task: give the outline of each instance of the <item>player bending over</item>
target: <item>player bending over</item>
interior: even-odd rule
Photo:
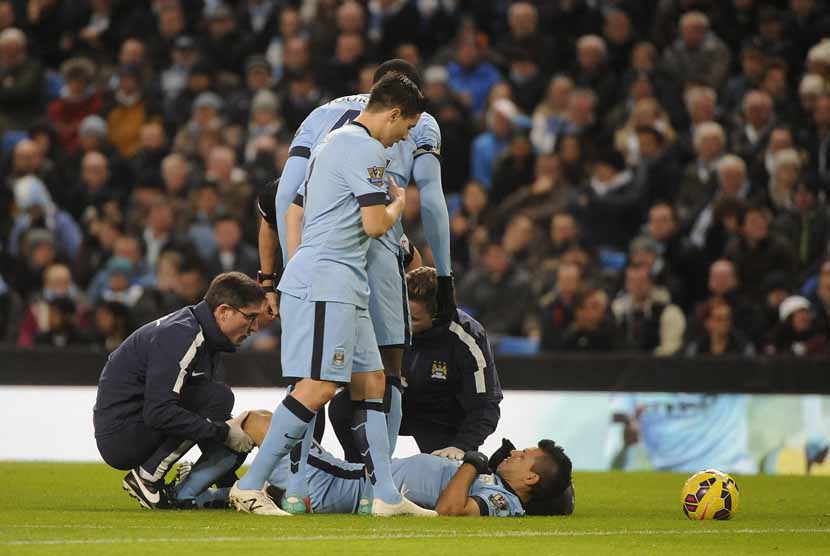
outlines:
[[[392,474],[397,487],[405,491],[408,498],[422,507],[435,509],[439,515],[495,516],[500,517],[531,515],[570,515],[574,508],[574,493],[571,483],[571,461],[560,446],[549,440],[541,440],[536,447],[517,450],[505,439],[503,445],[489,460],[481,452],[468,451],[462,462],[428,454],[422,454],[392,460]],[[311,511],[315,513],[368,513],[360,505],[367,487],[363,464],[348,463],[335,457],[314,441],[308,456],[307,474]],[[272,418],[267,411],[252,411],[243,428],[256,443],[261,443]],[[278,499],[282,498],[290,475],[288,459],[283,459],[269,477],[269,494]]]

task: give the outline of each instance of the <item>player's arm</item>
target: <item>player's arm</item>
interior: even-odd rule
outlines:
[[[465,456],[464,461],[439,496],[435,509],[438,514],[444,516],[475,516],[488,515],[486,508],[482,510],[482,503],[469,495],[470,489],[479,474],[488,472],[486,456],[477,452],[468,452]]]
[[[276,285],[275,279],[276,255],[276,251],[278,247],[278,236],[277,231],[273,229],[264,218],[261,218],[258,239],[258,248],[260,261],[261,283],[266,292],[266,297],[271,314],[274,318],[279,315],[278,302],[278,296],[275,289]]]
[[[295,199],[291,204],[285,216],[286,244],[286,255],[289,261],[293,257],[302,240],[302,223],[304,215],[303,200],[302,195],[298,193],[295,197]]]
[[[376,193],[370,193],[358,196],[358,200],[361,206],[361,216],[364,231],[371,237],[377,239],[384,235],[389,229],[393,227],[400,217],[403,211],[405,202],[405,192],[403,188],[398,186],[394,179],[389,177],[389,195],[393,201],[389,204],[385,205],[385,198],[378,197]]]
[[[454,284],[451,270],[449,217],[441,181],[440,146],[441,139],[438,124],[433,119],[429,125],[424,126],[421,136],[416,139],[417,143],[413,166],[413,177],[420,194],[421,211],[424,233],[431,249],[438,276],[437,304],[435,318],[436,324],[445,324],[453,319],[456,307]]]

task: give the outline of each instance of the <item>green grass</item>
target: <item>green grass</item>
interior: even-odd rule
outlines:
[[[143,554],[174,553],[178,556],[221,554],[396,554],[450,554],[464,556],[486,554],[651,554],[672,553],[684,556],[707,556],[711,554],[830,554],[830,479],[810,477],[738,477],[742,492],[741,512],[730,522],[690,522],[681,513],[678,494],[686,476],[660,473],[577,473],[575,479],[577,502],[575,515],[565,518],[449,518],[429,519],[403,518],[383,519],[342,515],[315,515],[286,518],[257,517],[228,511],[154,512],[143,510],[119,488],[122,474],[100,465],[0,462],[0,555],[59,554]]]

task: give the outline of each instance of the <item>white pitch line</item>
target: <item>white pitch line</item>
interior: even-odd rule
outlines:
[[[185,538],[179,537],[157,538],[70,539],[0,541],[0,546],[89,545],[147,543],[205,543],[228,542],[294,542],[317,541],[368,540],[396,540],[450,538],[522,538],[545,537],[602,537],[624,535],[653,536],[708,535],[749,534],[772,534],[776,533],[799,534],[830,534],[830,528],[761,528],[746,528],[744,529],[720,530],[713,529],[701,530],[605,530],[583,531],[505,531],[488,533],[484,532],[456,532],[452,531],[429,533],[354,535],[325,535],[303,536],[296,535],[260,537],[230,536],[203,538]]]

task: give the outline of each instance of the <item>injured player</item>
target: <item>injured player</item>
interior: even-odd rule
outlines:
[[[467,452],[462,462],[427,454],[422,454],[392,460],[393,479],[397,488],[407,492],[406,496],[421,507],[434,509],[441,515],[497,516],[548,515],[568,515],[574,511],[574,494],[571,482],[571,461],[561,448],[552,441],[543,440],[535,447],[517,451],[508,440],[504,440],[501,448],[489,459],[479,452]],[[366,513],[367,508],[358,508],[366,482],[363,464],[354,464],[338,459],[315,443],[310,449],[307,464],[308,496],[306,503],[312,513]],[[271,413],[262,411],[251,411],[243,426],[245,432],[259,445],[269,428]],[[288,458],[284,458],[269,478],[268,492],[279,505],[290,475]]]

